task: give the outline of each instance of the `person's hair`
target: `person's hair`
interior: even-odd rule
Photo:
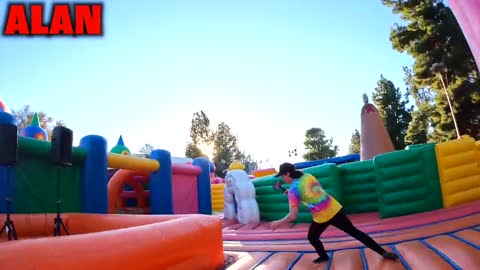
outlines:
[[[295,179],[302,177],[305,174],[302,171],[296,170],[294,171],[291,173],[290,172],[290,177],[294,178]]]

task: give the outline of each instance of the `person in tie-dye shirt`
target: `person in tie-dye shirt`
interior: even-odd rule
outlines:
[[[312,214],[313,220],[309,228],[308,235],[308,239],[317,252],[319,257],[312,262],[316,263],[320,263],[330,260],[328,256],[319,237],[330,224],[342,230],[385,258],[394,260],[399,257],[395,254],[385,250],[369,236],[355,227],[344,212],[341,204],[332,196],[323,189],[318,181],[313,175],[305,173],[295,169],[294,165],[289,163],[285,163],[280,166],[279,172],[275,177],[281,177],[283,181],[290,185],[287,194],[290,206],[290,212],[285,218],[272,222],[271,227],[275,229],[284,224],[289,222],[293,222],[297,217],[300,203],[304,203]]]

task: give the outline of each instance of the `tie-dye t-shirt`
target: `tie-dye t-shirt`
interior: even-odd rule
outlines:
[[[342,207],[340,203],[323,189],[317,179],[313,176],[309,174],[305,174],[298,179],[296,179],[292,182],[288,191],[288,197],[290,205],[298,207],[300,203],[304,203],[312,214],[314,221],[318,223],[328,222],[332,217],[340,211]]]

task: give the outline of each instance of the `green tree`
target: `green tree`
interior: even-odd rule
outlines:
[[[213,161],[216,167],[216,173],[221,177],[225,177],[225,171],[233,161],[239,161],[241,157],[241,153],[239,149],[237,136],[233,134],[230,128],[226,123],[223,122],[218,125],[216,130],[214,134],[214,156]]]
[[[253,171],[258,169],[259,168],[259,164],[258,163],[250,154],[245,154],[247,153],[243,152],[240,155],[239,159],[238,161],[242,163],[245,167],[245,171],[249,174],[251,174]]]
[[[149,144],[145,144],[142,148],[139,149],[139,152],[145,156],[147,158],[149,158],[151,153],[154,149],[154,147],[153,146]]]
[[[188,143],[186,147],[185,156],[189,158],[206,157],[206,155],[202,153],[202,151],[197,146],[190,142],[191,143]]]
[[[405,144],[408,145],[426,143],[431,133],[428,129],[433,125],[430,119],[434,112],[434,102],[433,104],[434,97],[432,91],[427,88],[417,88],[414,82],[414,78],[412,70],[407,67],[403,67],[404,73],[404,82],[409,93],[415,101],[416,109],[411,111],[412,118],[407,129],[405,137]]]
[[[213,135],[211,130],[210,129],[210,121],[206,114],[202,111],[198,112],[195,112],[191,122],[190,136],[192,140],[192,141],[195,145],[205,143],[210,143]]]
[[[360,141],[360,133],[356,128],[354,132],[352,135],[350,144],[349,149],[349,154],[360,154],[360,146],[361,148]]]
[[[405,144],[407,145],[418,144],[426,143],[428,138],[426,122],[425,118],[426,114],[422,113],[422,111],[418,110],[412,112],[412,120],[409,124],[405,138]]]
[[[302,157],[307,161],[313,161],[317,160],[330,158],[335,157],[338,153],[339,148],[337,145],[333,145],[333,138],[327,139],[324,130],[320,128],[311,128],[305,132],[305,140],[304,144],[307,151]]]
[[[205,157],[207,156],[206,153],[202,153],[200,147],[202,144],[207,145],[211,145],[213,142],[213,135],[210,128],[210,121],[206,114],[202,111],[198,111],[200,112],[195,112],[191,121],[190,136],[191,142],[187,143],[185,154],[185,156],[190,158]]]
[[[210,127],[210,121],[207,115],[202,111],[194,113],[191,123],[190,134],[191,142],[188,143],[186,147],[185,156],[190,158],[207,157],[207,153],[202,153],[202,146],[211,146],[213,149],[213,154],[212,161],[215,165],[216,169],[216,174],[221,177],[224,177],[227,167],[234,161],[238,161],[245,165],[245,170],[249,173],[258,168],[258,162],[244,151],[240,151],[238,144],[238,140],[237,136],[233,134],[229,126],[223,122],[217,126],[216,131],[212,131]]]
[[[401,16],[406,25],[395,24],[391,31],[390,38],[393,48],[400,52],[405,52],[414,58],[413,72],[414,76],[413,83],[417,89],[428,89],[434,93],[434,110],[429,117],[433,131],[429,138],[439,140],[447,140],[456,138],[453,121],[440,78],[443,78],[448,92],[451,97],[459,129],[461,134],[468,134],[479,140],[480,123],[478,115],[480,115],[480,85],[478,71],[471,52],[462,31],[451,10],[441,0],[382,0],[383,4],[392,8],[393,13]],[[440,64],[444,67],[438,71],[431,68],[436,64]]]
[[[396,88],[392,81],[388,80],[382,75],[377,83],[375,90],[372,95],[372,99],[385,123],[385,125],[393,144],[396,150],[400,150],[405,148],[405,135],[409,124],[411,120],[411,116],[410,111],[405,107],[408,103],[408,95],[402,100],[402,94],[399,88]]]
[[[17,127],[19,132],[24,128],[30,124],[34,116],[35,112],[31,110],[31,105],[24,105],[21,109],[17,110],[11,110],[12,114],[15,118],[17,123]],[[38,116],[41,128],[42,128],[47,132],[49,141],[51,138],[54,127],[58,126],[62,126],[66,127],[64,120],[59,120],[55,121],[52,117],[47,115],[44,111],[38,112]]]

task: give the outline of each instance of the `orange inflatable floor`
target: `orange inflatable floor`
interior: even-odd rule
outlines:
[[[71,235],[58,237],[52,237],[53,232],[55,215],[49,214],[18,214],[12,215],[18,237],[18,241],[8,241],[4,233],[0,235],[0,270],[7,270],[131,270],[148,270],[167,269],[172,270],[195,269],[222,269],[224,265],[221,231],[222,222],[215,217],[203,215],[114,215],[66,213],[61,216]],[[5,220],[5,215],[0,215],[0,220]]]
[[[309,224],[298,224],[292,225],[272,231],[267,223],[242,225],[234,223],[228,220],[223,220],[224,253],[235,261],[226,269],[271,269],[275,270],[286,269],[328,269],[332,270],[385,269],[391,270],[402,269],[433,269],[437,270],[450,269],[480,269],[480,200],[457,207],[412,215],[381,220],[377,213],[360,214],[351,216],[352,221],[361,230],[369,234],[386,249],[399,255],[399,260],[395,261],[384,260],[378,255],[364,246],[359,242],[331,225],[325,232],[321,239],[332,260],[318,265],[311,262],[318,256],[306,238]]]

